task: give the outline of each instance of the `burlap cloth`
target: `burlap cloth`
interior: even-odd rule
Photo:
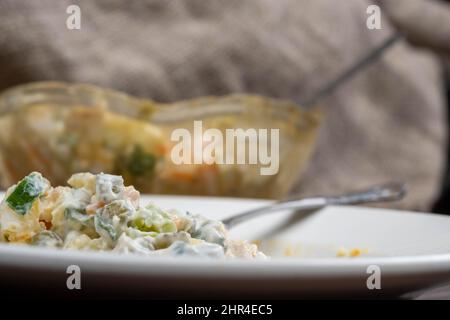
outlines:
[[[434,200],[441,184],[446,148],[446,117],[443,87],[442,66],[432,50],[450,53],[450,9],[448,4],[421,0],[383,1],[384,10],[381,30],[367,30],[366,25],[366,9],[370,2],[362,0],[245,0],[184,0],[131,1],[115,0],[94,1],[58,0],[50,1],[0,0],[0,90],[20,83],[42,80],[60,80],[91,83],[162,101],[171,101],[212,94],[219,95],[237,92],[249,92],[299,101],[392,33],[395,27],[408,31],[416,46],[406,43],[397,44],[377,63],[356,77],[323,103],[328,112],[325,124],[321,132],[317,150],[306,172],[293,192],[301,194],[336,193],[389,180],[401,180],[409,183],[410,195],[399,205],[403,208],[427,210]],[[72,31],[65,28],[66,9],[69,4],[79,4],[82,12],[81,31]]]

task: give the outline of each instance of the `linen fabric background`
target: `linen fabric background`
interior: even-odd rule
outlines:
[[[439,55],[450,54],[450,7],[445,2],[414,0],[382,1],[382,30],[370,30],[366,28],[367,8],[372,2],[364,0],[335,1],[331,0],[162,0],[136,1],[106,0],[89,1],[61,0],[49,1],[0,0],[0,89],[32,81],[52,80],[89,83],[124,91],[134,95],[167,102],[207,95],[223,95],[231,93],[254,93],[299,102],[398,29],[406,31],[411,42],[398,43],[377,62],[356,76],[322,103],[327,114],[316,151],[306,171],[292,192],[297,195],[306,195],[343,192],[391,180],[406,181],[409,186],[409,195],[402,203],[388,205],[410,209],[429,210],[441,187],[446,155],[446,104],[443,92],[443,65]],[[81,7],[81,30],[67,30],[66,25],[66,7],[75,3]]]

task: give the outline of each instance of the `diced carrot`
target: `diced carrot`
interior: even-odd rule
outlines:
[[[52,227],[52,222],[50,221],[40,220],[40,222],[44,224],[46,229],[46,230],[50,230]]]
[[[169,148],[168,145],[164,144],[160,144],[156,146],[156,150],[160,155],[164,155],[168,153]]]
[[[193,172],[179,171],[172,171],[171,173],[170,171],[170,176],[177,180],[190,182],[194,180],[195,176],[191,173]]]
[[[86,213],[89,214],[95,214],[96,210],[103,207],[106,204],[102,201],[97,201],[99,202],[89,204],[86,208]]]

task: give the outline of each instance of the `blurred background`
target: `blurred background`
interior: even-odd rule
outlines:
[[[448,150],[450,43],[450,2],[441,0],[349,0],[337,2],[333,0],[208,0],[155,0],[126,2],[117,0],[79,1],[49,1],[0,0],[0,90],[35,81],[62,81],[91,84],[125,92],[138,97],[169,103],[208,95],[253,94],[291,101],[298,104],[395,32],[405,32],[407,39],[397,43],[375,62],[319,103],[324,115],[314,151],[301,171],[289,190],[291,195],[309,195],[345,192],[392,180],[405,181],[409,187],[408,197],[400,203],[389,205],[404,209],[450,213],[450,171]],[[381,6],[381,29],[369,30],[366,25],[367,9],[372,3]],[[67,6],[77,4],[81,10],[81,30],[66,29]],[[0,107],[0,117],[8,111],[7,105],[15,102],[4,99]],[[15,152],[4,149],[2,157],[9,157]]]

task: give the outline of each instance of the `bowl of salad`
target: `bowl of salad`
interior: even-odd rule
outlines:
[[[156,194],[176,194],[226,196],[256,198],[283,198],[300,178],[313,151],[322,117],[320,109],[305,109],[290,102],[249,95],[234,95],[219,97],[205,97],[168,104],[138,98],[119,92],[89,85],[54,82],[36,82],[15,87],[0,94],[0,186],[4,189],[34,171],[39,171],[54,185],[64,184],[72,174],[79,172],[106,173],[123,176],[125,183],[134,186],[142,192]],[[170,154],[175,144],[171,136],[175,129],[182,129],[194,133],[194,124],[200,120],[204,130],[213,129],[222,133],[230,129],[279,130],[279,167],[275,174],[261,175],[261,163],[240,163],[236,161],[224,164],[214,163],[175,164]]]

